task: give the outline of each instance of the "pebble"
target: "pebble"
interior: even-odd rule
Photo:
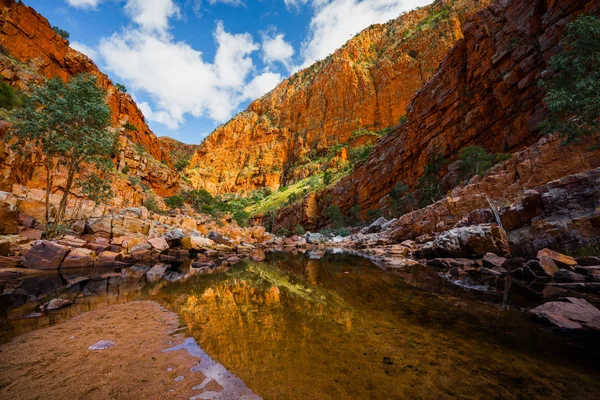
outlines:
[[[184,376],[179,376],[174,379],[175,382],[179,382],[183,380],[184,380]]]
[[[116,345],[116,343],[112,341],[105,340],[101,340],[91,346],[89,346],[89,350],[102,350],[107,349]]]

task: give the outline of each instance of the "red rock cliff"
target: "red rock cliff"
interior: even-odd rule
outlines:
[[[430,81],[419,90],[408,108],[408,122],[381,139],[367,160],[356,165],[351,174],[341,180],[333,187],[280,212],[278,227],[293,227],[299,223],[310,229],[327,223],[326,208],[328,197],[346,213],[355,204],[361,205],[363,211],[386,207],[391,189],[399,180],[414,187],[432,153],[439,148],[447,160],[456,159],[461,148],[471,145],[480,145],[494,152],[510,152],[534,142],[539,134],[537,127],[546,114],[543,102],[544,94],[537,81],[547,66],[547,61],[558,49],[558,44],[566,24],[582,13],[600,15],[600,2],[569,0],[498,0],[474,16],[464,29],[464,38],[458,42],[442,62]],[[515,184],[519,179],[518,174],[514,174]]]
[[[106,75],[102,73],[88,57],[70,48],[68,42],[55,33],[47,20],[32,8],[13,0],[0,0],[0,46],[10,57],[3,57],[0,63],[2,76],[14,86],[24,87],[32,81],[39,80],[39,76],[67,78],[80,73],[90,73],[96,76],[108,94],[107,100],[112,112],[114,125],[131,124],[137,128],[124,130],[120,133],[130,139],[125,144],[132,142],[143,146],[148,155],[159,162],[152,171],[140,168],[131,172],[147,181],[158,194],[165,195],[173,193],[179,186],[179,174],[170,167],[171,162],[169,152],[163,149],[159,140],[149,128],[141,111],[133,100],[131,96],[118,90]],[[127,149],[122,148],[117,161],[124,165],[122,160],[127,160]],[[130,164],[143,165],[136,160]]]
[[[357,35],[329,57],[291,76],[269,93],[251,104],[247,109],[213,132],[202,144],[196,153],[186,173],[196,187],[203,187],[213,193],[246,192],[265,186],[275,189],[319,172],[323,166],[319,159],[330,146],[347,142],[356,129],[365,128],[377,131],[397,124],[413,95],[433,74],[439,63],[456,41],[462,38],[462,26],[468,15],[490,3],[486,0],[440,0],[429,6],[409,13],[382,25],[373,25]]]

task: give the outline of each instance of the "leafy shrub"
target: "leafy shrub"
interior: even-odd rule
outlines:
[[[184,206],[184,199],[183,197],[178,195],[173,195],[175,196],[171,196],[164,199],[165,204],[170,208],[173,209],[183,208]]]
[[[390,192],[391,206],[391,212],[393,217],[398,217],[403,215],[406,213],[415,209],[415,200],[413,194],[408,190],[410,190],[409,186],[401,182],[397,182]]]
[[[186,168],[188,167],[190,160],[188,159],[184,159],[177,161],[174,165],[174,166],[176,170],[181,172],[182,171]]]
[[[584,135],[598,135],[600,131],[600,124],[598,118],[600,114],[600,61],[600,20],[592,16],[582,16],[568,25],[564,36],[560,43],[562,51],[551,58],[548,65],[554,74],[548,81],[540,81],[540,85],[548,90],[545,100],[549,113],[549,117],[541,126],[544,132],[559,131],[565,138],[565,143],[577,141]]]
[[[374,146],[375,145],[363,145],[365,146],[360,146],[355,148],[351,148],[349,151],[349,161],[351,165],[353,165],[367,158],[370,154]]]
[[[129,122],[126,122],[123,127],[124,127],[125,130],[130,131],[138,131],[138,128],[134,125]]]
[[[345,237],[350,235],[350,231],[347,228],[343,227],[335,230],[333,232],[336,236],[340,236]]]
[[[446,163],[440,150],[436,149],[429,163],[425,166],[424,173],[420,178],[418,184],[421,189],[421,199],[419,205],[420,207],[424,207],[435,202],[441,198],[443,189],[443,186],[439,175],[443,167]]]
[[[120,83],[116,83],[115,86],[118,90],[124,93],[127,93],[127,89],[124,85]]]
[[[164,212],[156,198],[157,197],[151,196],[144,200],[144,206],[150,211],[152,211],[158,214],[163,214]]]
[[[361,212],[362,208],[360,204],[355,204],[350,208],[347,220],[348,220],[348,224],[354,225],[355,224],[359,223],[361,220]]]
[[[11,109],[18,104],[18,98],[15,94],[14,89],[9,85],[5,82],[3,80],[0,84],[0,108]]]
[[[303,226],[299,224],[298,224],[295,229],[295,234],[297,235],[301,235],[305,234],[305,230]]]
[[[145,182],[141,182],[140,185],[141,189],[145,192],[147,192],[151,190],[151,187],[147,184]]]
[[[368,222],[372,222],[381,217],[382,215],[382,213],[380,209],[373,209],[367,211],[367,220]]]
[[[127,165],[125,165],[122,170],[123,175],[124,174],[128,174],[130,170],[130,167]]]
[[[506,160],[511,156],[503,153],[495,154],[489,154],[483,147],[477,146],[470,146],[462,149],[459,158],[459,166],[461,173],[461,178],[464,179],[477,175],[482,176],[486,171],[499,162]]]
[[[131,184],[131,185],[135,187],[139,185],[141,181],[142,180],[138,177],[128,176],[127,179]]]
[[[53,26],[52,29],[60,36],[68,42],[69,37],[70,39],[70,34],[66,31],[62,29],[61,29],[57,26]]]
[[[333,173],[330,171],[325,171],[323,175],[323,182],[325,185],[329,185],[332,181],[333,177]]]
[[[332,222],[335,227],[339,229],[339,228],[343,227],[344,223],[344,218],[342,213],[339,207],[335,205],[330,205],[327,209],[327,213]]]

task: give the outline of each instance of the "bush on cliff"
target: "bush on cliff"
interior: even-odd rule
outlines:
[[[0,108],[10,109],[9,110],[18,105],[19,100],[15,93],[13,88],[5,82],[3,80],[0,84]]]
[[[44,163],[46,170],[46,234],[51,236],[60,230],[64,222],[69,194],[77,187],[86,189],[90,197],[96,189],[100,191],[97,198],[109,198],[107,188],[110,183],[110,172],[113,167],[112,156],[116,138],[115,129],[110,129],[111,113],[105,101],[106,95],[105,91],[98,87],[96,78],[91,75],[77,75],[65,83],[59,78],[48,79],[44,85],[32,88],[30,94],[24,98],[23,106],[16,110],[15,115],[16,121],[5,140],[17,139],[12,146],[15,151],[25,157],[30,157],[41,152],[45,157]],[[54,176],[59,170],[64,171],[66,175],[63,194],[53,221],[50,220],[50,196]],[[103,179],[103,184],[98,183]]]
[[[590,16],[582,16],[568,25],[564,36],[560,43],[562,50],[559,54],[553,56],[549,62],[549,69],[553,73],[550,79],[539,82],[547,91],[545,102],[549,112],[549,117],[542,125],[542,129],[547,132],[559,131],[564,137],[566,143],[577,141],[584,135],[593,135],[597,137],[600,133],[600,19]]]
[[[53,26],[52,29],[61,37],[67,41],[68,44],[70,36],[71,35],[67,31],[62,29],[57,26]]]
[[[169,208],[174,209],[183,208],[184,206],[184,199],[183,197],[178,195],[173,195],[175,196],[166,197],[164,200],[165,203]]]
[[[468,146],[461,150],[459,158],[459,167],[461,174],[461,179],[468,179],[476,175],[482,176],[486,171],[496,164],[510,158],[510,155],[505,153],[491,154],[486,151],[483,147],[477,146]]]
[[[424,172],[417,183],[421,190],[421,197],[419,205],[421,207],[425,207],[428,205],[433,203],[441,198],[443,193],[443,185],[439,176],[442,169],[446,163],[440,150],[436,149],[429,163],[425,165]]]

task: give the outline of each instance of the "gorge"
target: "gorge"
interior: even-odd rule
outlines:
[[[137,398],[248,399],[467,398],[588,399],[597,398],[600,319],[600,71],[600,2],[592,0],[438,0],[360,31],[329,56],[295,72],[195,145],[155,135],[142,111],[140,92],[116,83],[33,8],[16,0],[0,0],[0,311],[0,398]],[[90,157],[71,165],[72,143],[85,148]],[[81,104],[62,104],[66,91],[81,90]],[[106,111],[111,122],[94,131],[92,119]],[[86,115],[73,141],[68,123]],[[59,110],[61,118],[33,119],[27,109],[43,117]],[[94,105],[92,92],[105,99]]]

